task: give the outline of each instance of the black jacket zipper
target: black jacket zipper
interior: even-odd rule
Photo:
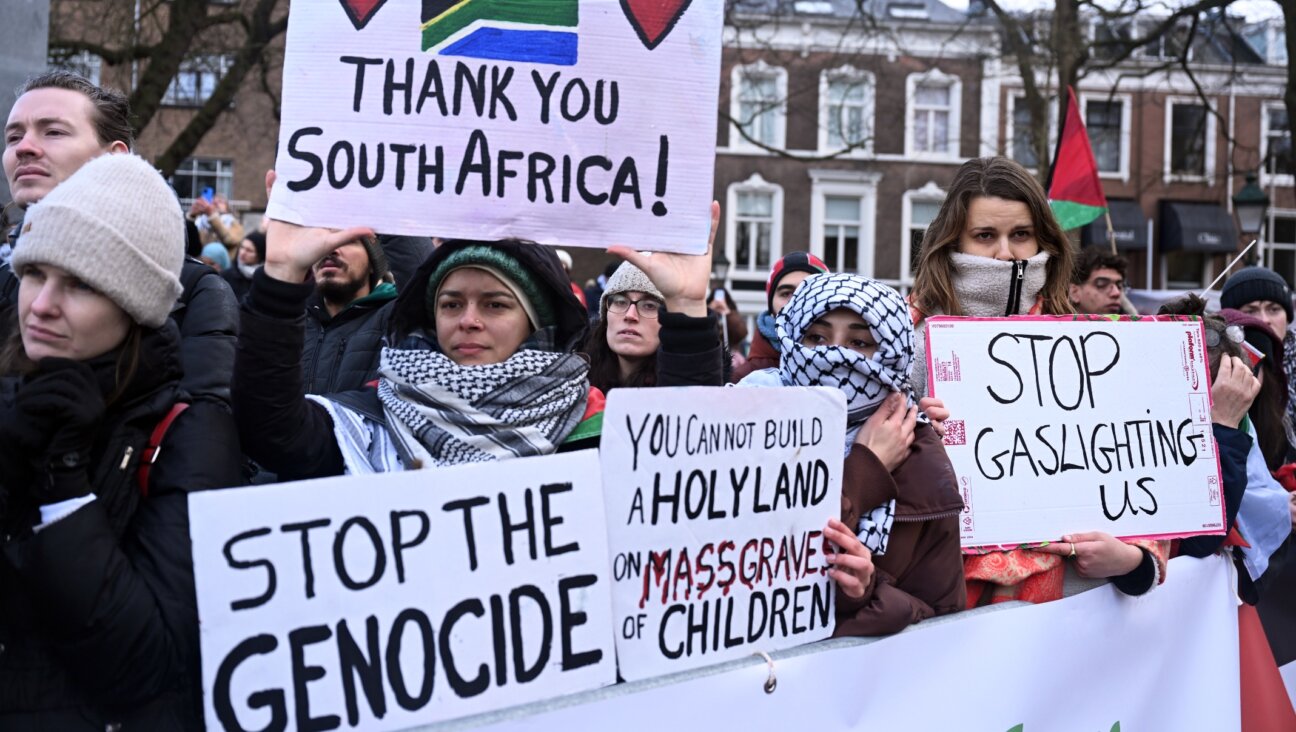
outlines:
[[[1017,314],[1019,309],[1023,286],[1024,274],[1027,264],[1026,260],[1014,260],[1008,299],[1005,316],[1012,316]]]

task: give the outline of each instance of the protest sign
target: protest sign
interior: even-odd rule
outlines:
[[[398,729],[605,685],[615,681],[605,530],[596,452],[588,452],[388,475],[351,477],[193,494],[189,504],[201,638],[204,715],[208,729]]]
[[[604,248],[617,242],[643,249],[703,254],[707,246],[715,146],[723,3],[686,0],[322,0],[292,5],[284,60],[282,118],[276,181],[267,212],[269,217],[299,224],[336,227],[366,225],[384,233],[483,239],[518,237],[546,243]]]
[[[1212,432],[1210,386],[1201,321],[1192,319],[1114,318],[1096,316],[995,319],[932,317],[927,326],[929,383],[951,412],[944,441],[966,505],[960,521],[963,547],[1010,545],[1054,540],[1073,532],[1101,531],[1123,538],[1155,538],[1224,533],[1225,520],[1219,469]]]
[[[726,389],[702,388],[619,389],[608,396],[601,447],[613,585],[614,618],[620,673],[629,681],[810,642],[832,634],[835,589],[826,575],[824,526],[840,513],[841,473],[844,461],[845,399],[839,390],[818,388]]]

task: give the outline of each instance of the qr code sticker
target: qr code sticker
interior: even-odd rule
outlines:
[[[962,446],[966,444],[966,433],[965,422],[962,420],[947,420],[945,423],[945,431],[944,444],[948,446]]]

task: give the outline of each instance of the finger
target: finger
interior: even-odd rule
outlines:
[[[331,231],[324,237],[324,241],[333,249],[358,241],[363,243],[366,238],[377,236],[374,230],[368,227],[351,227],[349,228],[335,231]]]
[[[643,253],[624,245],[614,245],[607,248],[608,253],[621,258],[629,262],[634,266],[647,274],[650,274],[652,258]]]
[[[710,207],[711,221],[709,236],[707,246],[707,255],[710,256],[713,250],[714,242],[717,234],[720,218],[720,206],[719,201],[713,200]]]
[[[863,586],[859,579],[847,572],[834,569],[830,569],[828,574],[830,578],[838,584],[843,593],[851,597],[857,597],[863,594]]]
[[[944,420],[932,419],[929,414],[929,419],[931,419],[931,425],[939,437],[943,438],[946,434],[946,429]]]
[[[824,535],[843,552],[851,552],[854,547],[851,545],[860,545],[857,537],[852,533],[834,527],[830,525],[824,530]]]
[[[267,199],[268,201],[269,199],[277,177],[276,173],[274,169],[270,169],[266,171],[265,178],[265,184]]]
[[[1088,532],[1079,532],[1067,535],[1061,538],[1063,542],[1073,542],[1077,544],[1085,542],[1105,542],[1115,538],[1110,534],[1103,532],[1092,531]]]
[[[829,518],[827,526],[833,529],[844,532],[850,532],[850,528],[842,521],[837,518]]]
[[[1046,544],[1037,546],[1030,546],[1024,547],[1029,550],[1037,552],[1059,556],[1069,556],[1071,553],[1071,547],[1069,543],[1065,542],[1051,542]]]
[[[905,429],[911,432],[916,428],[917,407],[910,407],[907,411],[904,421],[904,425]]]
[[[834,555],[828,555],[827,560],[830,563],[839,568],[847,568],[863,572],[868,572],[874,567],[870,557],[861,556],[852,554],[839,553]]]

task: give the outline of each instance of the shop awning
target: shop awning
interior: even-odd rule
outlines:
[[[1211,253],[1232,253],[1238,250],[1238,234],[1232,217],[1222,205],[1211,203],[1190,203],[1161,201],[1160,206],[1160,234],[1159,241],[1161,251],[1185,251]]]
[[[1141,208],[1137,202],[1128,200],[1119,200],[1107,199],[1117,250],[1145,250],[1147,246],[1147,228],[1146,219]],[[1093,245],[1108,245],[1107,223],[1104,216],[1081,228],[1081,247]]]

